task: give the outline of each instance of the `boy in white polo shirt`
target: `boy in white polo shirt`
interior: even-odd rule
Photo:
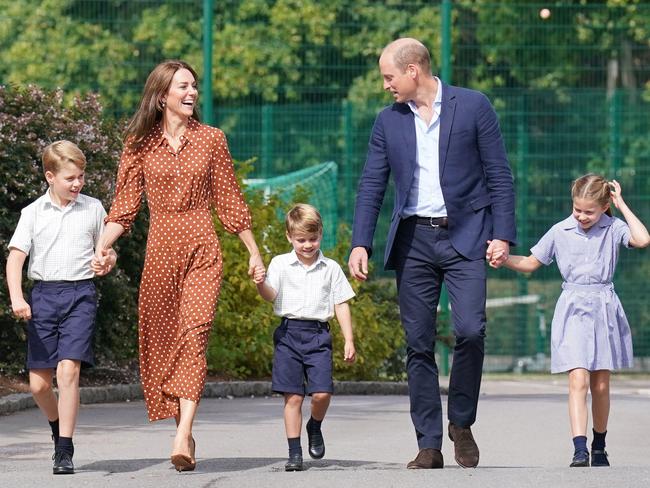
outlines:
[[[306,426],[310,456],[315,459],[321,459],[326,451],[321,430],[321,424],[327,411],[333,391],[332,366],[332,343],[328,322],[335,314],[345,339],[344,360],[350,362],[355,360],[355,351],[350,310],[346,302],[355,295],[339,264],[323,255],[320,250],[323,228],[321,216],[315,208],[306,204],[297,204],[288,213],[285,220],[287,240],[294,246],[292,252],[274,257],[269,265],[266,275],[264,269],[256,269],[254,279],[259,293],[264,299],[273,303],[274,313],[282,318],[281,325],[274,331],[274,352],[272,382],[272,390],[284,394],[285,403],[284,414],[285,426],[289,447],[289,459],[285,466],[285,471],[301,471],[303,466],[300,438],[302,419],[301,409],[305,394],[311,395],[311,417]]]
[[[45,148],[42,158],[45,177],[49,185],[48,192],[23,209],[15,232],[9,244],[10,252],[6,264],[7,280],[13,313],[16,317],[27,320],[27,367],[29,371],[30,389],[37,405],[49,421],[55,446],[53,474],[74,474],[72,459],[74,452],[72,439],[79,406],[79,377],[81,362],[93,365],[92,338],[94,330],[97,301],[93,277],[107,274],[115,264],[116,256],[112,249],[102,264],[93,260],[95,246],[103,228],[103,221],[106,213],[100,201],[79,193],[84,185],[85,156],[75,144],[64,140],[52,143]],[[22,267],[29,254],[28,277],[35,282],[28,304],[24,298],[22,288]],[[55,369],[59,394],[58,399],[51,386]]]

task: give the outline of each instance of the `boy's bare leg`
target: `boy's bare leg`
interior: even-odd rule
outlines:
[[[29,372],[29,380],[30,390],[37,405],[50,422],[56,421],[59,417],[57,396],[53,393],[52,382],[54,370],[50,368],[47,369],[31,369]]]
[[[313,393],[311,401],[311,415],[315,420],[322,421],[324,418],[329,407],[332,395],[329,393],[322,392],[320,393]]]
[[[79,408],[79,389],[80,361],[65,359],[59,362],[57,368],[57,382],[59,393],[59,400],[58,405],[60,432],[60,437],[73,437]]]
[[[302,412],[301,412],[304,396],[299,394],[285,393],[284,396],[285,403],[284,414],[285,427],[287,438],[299,438],[301,434],[302,420]]]
[[[572,436],[586,436],[588,417],[587,400],[587,394],[589,387],[589,382],[590,376],[589,371],[581,368],[577,368],[569,371],[569,413]]]
[[[602,433],[607,431],[607,427],[610,408],[610,392],[609,388],[610,382],[610,370],[599,370],[591,373],[590,384],[592,399],[592,406],[593,428],[596,432]]]

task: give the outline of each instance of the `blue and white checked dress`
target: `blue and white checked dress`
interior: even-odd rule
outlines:
[[[620,244],[629,247],[630,231],[628,225],[620,219],[603,214],[598,222],[586,233],[572,215],[553,226],[530,251],[543,265],[549,265],[555,259],[564,281],[562,285],[563,290],[557,302],[552,322],[551,357],[551,372],[556,373],[568,371],[575,368],[584,368],[591,371],[630,368],[633,362],[633,353],[630,328],[621,303],[615,292],[612,280],[617,263]]]

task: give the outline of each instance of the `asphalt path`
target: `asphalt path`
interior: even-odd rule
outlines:
[[[404,465],[416,455],[417,448],[409,414],[408,397],[399,395],[335,396],[323,426],[327,456],[321,460],[306,459],[305,472],[285,473],[283,467],[287,452],[282,421],[282,400],[278,397],[235,398],[207,398],[202,401],[195,427],[198,466],[195,472],[177,474],[168,462],[174,432],[173,421],[147,422],[142,401],[105,404],[82,405],[75,440],[75,475],[54,477],[51,472],[52,445],[47,433],[48,427],[37,408],[0,417],[0,487],[55,487],[64,486],[121,487],[310,487],[470,487],[493,488],[516,487],[650,487],[650,481],[650,383],[646,380],[620,380],[614,376],[612,384],[612,409],[607,440],[612,468],[568,468],[572,452],[567,413],[566,381],[563,376],[558,379],[487,380],[483,383],[478,419],[473,430],[481,451],[479,468],[463,469],[454,462],[453,445],[446,437],[443,446],[445,470],[407,470]],[[306,455],[306,436],[303,431],[303,448]]]

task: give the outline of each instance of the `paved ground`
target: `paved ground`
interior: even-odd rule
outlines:
[[[608,449],[613,468],[568,469],[572,449],[568,428],[565,379],[555,380],[485,381],[474,433],[481,448],[481,461],[478,469],[461,469],[454,463],[452,443],[446,440],[443,449],[446,465],[444,470],[426,471],[407,471],[404,466],[417,452],[408,411],[408,399],[404,396],[336,396],[324,427],[327,450],[326,459],[307,462],[307,470],[301,473],[284,473],[285,449],[280,398],[203,399],[196,428],[198,467],[194,473],[177,474],[168,462],[173,432],[172,421],[148,424],[141,401],[107,404],[83,405],[75,438],[77,475],[54,477],[51,473],[51,445],[39,410],[31,409],[0,418],[0,487],[118,486],[123,487],[336,487],[340,486],[405,488],[426,486],[491,488],[539,486],[550,487],[650,487],[649,409],[650,405],[650,385],[649,381],[613,379],[612,414],[608,437]]]

